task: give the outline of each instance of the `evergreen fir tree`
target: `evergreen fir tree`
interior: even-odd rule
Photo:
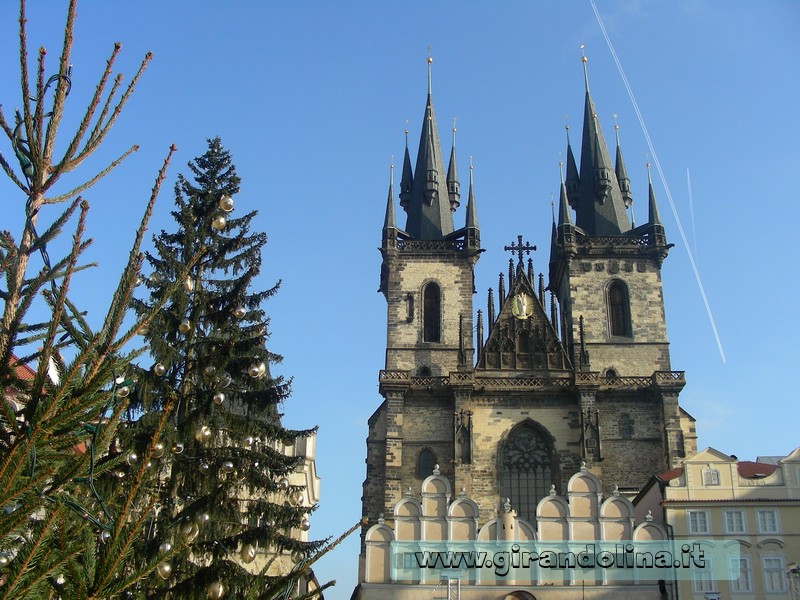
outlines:
[[[70,62],[75,14],[75,1],[69,3],[64,40],[57,71],[47,78],[44,48],[39,51],[35,65],[29,64],[24,1],[20,6],[19,27],[22,107],[11,120],[0,109],[0,127],[9,140],[11,151],[0,152],[0,168],[21,193],[19,205],[24,218],[19,236],[0,231],[0,299],[3,303],[0,325],[0,483],[0,599],[83,598],[87,599],[116,598],[155,571],[158,561],[145,561],[132,570],[128,564],[133,541],[140,537],[153,499],[147,465],[173,402],[168,399],[142,447],[143,462],[130,468],[131,476],[111,494],[101,490],[123,464],[125,454],[110,451],[129,398],[131,381],[125,375],[138,352],[125,351],[126,345],[161,307],[157,303],[126,331],[123,324],[141,262],[139,248],[170,157],[158,174],[127,262],[100,328],[95,332],[70,297],[83,252],[89,244],[85,236],[88,203],[79,196],[135,150],[135,146],[71,190],[57,190],[59,181],[97,151],[120,113],[149,60],[149,54],[126,89],[111,81],[119,46],[114,47],[88,108],[65,143],[57,143],[71,85]],[[77,215],[72,244],[66,256],[51,258],[47,247]],[[53,218],[48,205],[64,202],[68,207]],[[4,198],[6,215],[12,210],[12,198]],[[187,257],[186,273],[194,261]],[[166,299],[176,285],[163,292]],[[34,309],[39,318],[30,320]]]
[[[249,231],[256,210],[237,217],[232,203],[241,183],[228,153],[217,138],[208,141],[208,150],[189,164],[192,180],[179,175],[175,190],[177,232],[163,231],[154,238],[155,252],[145,257],[153,273],[145,280],[149,297],[133,301],[139,315],[149,314],[156,304],[167,303],[150,324],[145,336],[153,359],[152,367],[140,374],[131,407],[147,411],[161,409],[174,395],[177,408],[170,418],[171,429],[158,446],[161,459],[153,463],[159,474],[159,502],[146,539],[141,540],[141,557],[146,562],[160,556],[159,572],[164,580],[150,580],[148,592],[171,598],[274,597],[290,590],[321,543],[300,541],[299,532],[309,529],[308,513],[312,510],[303,487],[289,484],[288,476],[303,461],[303,456],[286,456],[284,449],[315,430],[288,430],[281,425],[280,405],[290,393],[290,382],[272,375],[269,367],[281,358],[266,349],[269,321],[261,305],[278,290],[278,284],[262,292],[250,290],[259,273],[266,234]],[[148,414],[131,431],[144,431],[144,440],[150,439]],[[184,276],[189,259],[200,252],[201,257]],[[167,298],[169,283],[180,283],[178,291]]]

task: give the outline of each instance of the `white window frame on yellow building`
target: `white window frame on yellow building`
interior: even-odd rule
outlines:
[[[736,594],[752,594],[753,590],[753,585],[752,570],[749,557],[745,556],[741,556],[738,558],[729,559],[729,567],[732,577],[729,583],[731,593]],[[745,577],[743,582],[743,574]],[[743,587],[742,583],[746,583]]]
[[[711,529],[710,519],[708,510],[686,510],[687,530],[690,534],[706,534],[710,533]],[[695,528],[695,525],[700,523],[693,523],[693,515],[703,515],[704,525],[704,529]]]
[[[787,591],[787,586],[785,568],[785,562],[783,556],[777,555],[767,555],[761,557],[763,584],[765,593],[772,594],[785,594]],[[767,561],[778,561],[778,568],[767,568]],[[776,582],[778,585],[777,589],[775,586]]]
[[[756,520],[757,530],[759,534],[776,534],[780,533],[779,511],[776,509],[756,509]],[[762,520],[762,515],[772,515],[772,528],[766,528],[767,523]]]
[[[725,534],[743,534],[747,532],[747,520],[745,511],[738,509],[727,509],[723,511],[724,528]],[[729,519],[729,515],[739,515],[740,519],[741,519],[740,528],[732,528]]]

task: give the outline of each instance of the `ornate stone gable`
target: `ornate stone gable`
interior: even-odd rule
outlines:
[[[489,334],[479,356],[476,370],[538,371],[569,370],[571,365],[564,348],[558,338],[555,328],[548,318],[545,311],[543,294],[537,294],[530,279],[519,262],[510,282],[508,294],[503,298],[499,314],[495,322],[490,324]]]

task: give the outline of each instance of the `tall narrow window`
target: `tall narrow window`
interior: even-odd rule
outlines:
[[[418,459],[418,477],[424,479],[431,475],[432,475],[436,462],[436,458],[433,452],[430,449],[426,448],[420,452]]]
[[[441,320],[441,296],[439,286],[435,283],[431,282],[426,285],[423,292],[423,341],[428,342],[441,342],[440,324]]]
[[[530,426],[522,426],[511,433],[502,448],[500,460],[501,480],[500,490],[502,499],[509,498],[513,509],[517,511],[520,517],[531,522],[535,522],[535,512],[538,502],[549,494],[550,487],[557,478],[554,454],[550,443],[541,432]]]
[[[620,433],[622,438],[628,439],[633,437],[633,423],[628,413],[621,415],[620,420]]]
[[[611,283],[607,291],[608,310],[609,320],[609,332],[611,336],[631,337],[631,330],[629,300],[627,288],[623,282],[618,280]]]

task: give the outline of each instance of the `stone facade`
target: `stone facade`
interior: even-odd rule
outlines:
[[[484,561],[476,568],[460,567],[419,568],[412,553],[443,547],[481,552],[494,558],[496,552],[519,553],[547,548],[567,548],[564,544],[573,543],[572,549],[583,548],[587,539],[612,546],[616,541],[651,542],[668,540],[667,530],[649,515],[636,520],[631,502],[616,492],[603,499],[599,480],[583,467],[567,480],[565,495],[560,496],[553,490],[539,502],[530,521],[520,518],[508,503],[497,513],[484,517],[479,506],[463,491],[454,495],[449,480],[436,470],[414,490],[409,490],[392,509],[392,526],[383,517],[365,533],[365,575],[356,595],[359,600],[412,600],[437,597],[471,600],[519,599],[560,600],[574,597],[578,589],[581,597],[592,599],[611,598],[645,600],[662,598],[672,584],[655,580],[637,580],[632,576],[613,581],[599,571],[578,575],[575,569],[556,570],[541,567],[536,562],[508,561],[509,569],[490,566]]]
[[[475,505],[480,529],[497,517],[508,503],[522,520],[533,522],[540,502],[553,490],[565,495],[571,476],[584,465],[603,487],[597,493],[633,497],[653,473],[665,470],[696,449],[694,420],[679,407],[678,396],[685,383],[684,372],[671,370],[660,270],[669,250],[650,186],[650,222],[634,229],[625,217],[631,194],[618,147],[616,167],[611,166],[588,89],[580,176],[569,146],[566,182],[562,183],[558,221],[554,224],[547,281],[524,258],[536,249],[520,236],[506,248],[513,256],[483,310],[474,310],[474,273],[481,250],[471,172],[465,227],[456,230],[444,206],[446,197],[453,212],[460,205],[454,144],[446,177],[429,91],[415,173],[406,150],[399,203],[408,214],[407,232],[396,226],[393,182],[390,186],[382,238],[381,290],[387,301],[387,338],[385,367],[378,376],[383,401],[369,420],[362,514],[374,525],[380,518],[387,527],[395,527],[396,506],[429,478],[434,467]],[[365,582],[368,530],[363,528],[359,581]]]
[[[710,447],[686,459],[680,467],[652,477],[634,501],[635,514],[639,517],[650,512],[655,520],[672,529],[675,541],[701,544],[705,540],[722,540],[726,547],[737,548],[738,556],[731,560],[735,577],[715,578],[699,576],[678,582],[679,597],[684,599],[725,598],[745,598],[757,600],[796,598],[800,588],[800,479],[800,447],[787,456],[752,462],[742,461]]]

